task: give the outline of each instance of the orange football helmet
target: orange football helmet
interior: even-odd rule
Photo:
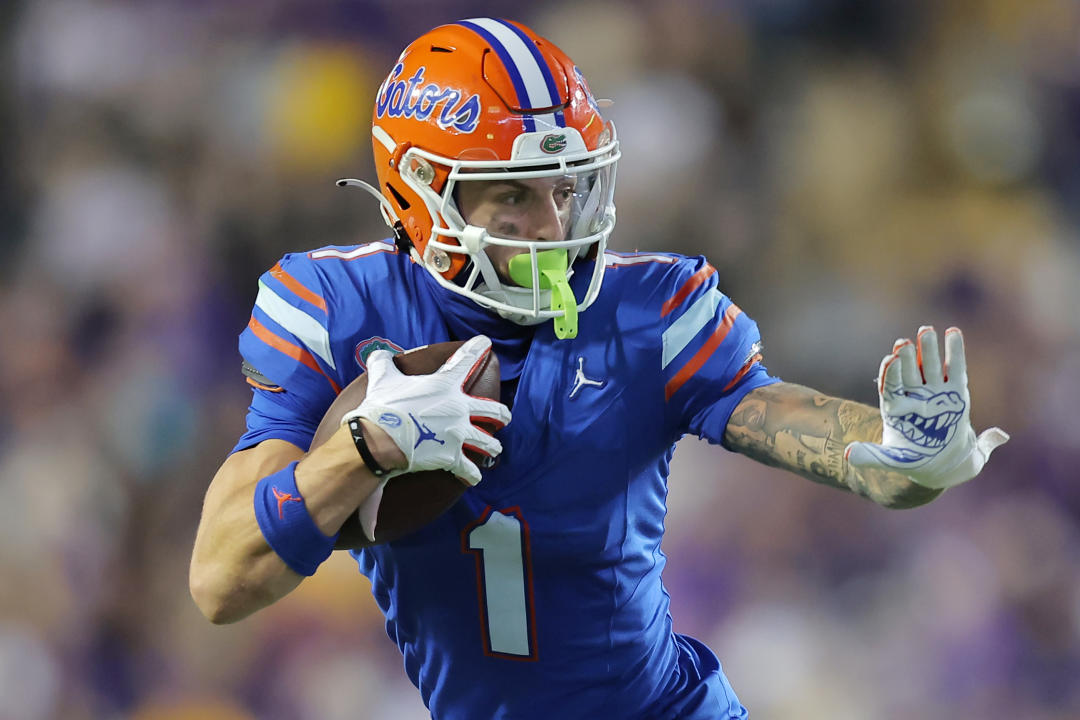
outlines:
[[[372,130],[378,188],[384,217],[417,260],[448,290],[464,295],[518,323],[531,324],[586,309],[598,295],[604,270],[603,252],[616,219],[613,198],[615,170],[620,154],[613,124],[605,122],[581,72],[561,50],[520,23],[489,18],[476,18],[438,27],[415,40],[403,52],[377,93]],[[529,180],[537,178],[568,178],[573,190],[572,209],[565,220],[562,239],[498,236],[491,228],[469,225],[457,206],[455,187],[468,182]],[[587,290],[567,305],[565,296],[552,307],[551,286],[533,270],[531,288],[500,280],[484,249],[495,244],[529,253],[534,267],[542,264],[536,254],[553,249],[565,249],[566,276],[572,275],[576,259],[596,258]],[[342,184],[367,185],[350,179]]]

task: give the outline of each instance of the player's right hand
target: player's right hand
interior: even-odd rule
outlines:
[[[492,459],[502,451],[501,442],[473,422],[478,420],[499,430],[511,420],[511,413],[503,403],[466,394],[462,388],[471,373],[491,351],[491,342],[486,336],[476,336],[465,343],[434,373],[427,375],[404,375],[398,369],[390,352],[382,350],[374,352],[368,358],[368,384],[365,399],[355,410],[345,413],[342,424],[358,416],[368,420],[387,433],[407,459],[407,465],[394,474],[441,469],[447,470],[473,486],[481,480],[480,470],[464,453],[470,449]]]

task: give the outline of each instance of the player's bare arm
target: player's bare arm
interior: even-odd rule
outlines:
[[[362,464],[347,428],[342,427],[321,447],[307,454],[300,448],[283,440],[267,440],[251,448],[231,455],[217,472],[206,493],[191,562],[189,580],[191,594],[204,616],[216,623],[235,622],[276,601],[293,590],[304,578],[291,569],[269,546],[256,520],[252,497],[259,480],[297,461],[296,484],[305,505],[320,531],[327,535],[335,534],[347,518],[380,483]],[[371,428],[371,442],[381,458],[401,457],[385,434]],[[278,500],[282,504],[299,500],[284,493]]]
[[[922,487],[899,473],[871,469],[861,470],[850,467],[845,458],[845,450],[850,442],[881,442],[883,424],[879,410],[867,405],[829,396],[800,385],[782,382],[752,390],[737,406],[728,423],[724,439],[725,446],[765,464],[787,470],[822,484],[850,491],[890,508],[907,508],[925,504],[940,494],[940,490]]]
[[[478,467],[462,452],[465,443],[491,458],[502,450],[499,441],[472,425],[473,419],[490,420],[493,427],[501,427],[511,420],[508,408],[494,401],[466,395],[461,387],[468,373],[491,349],[490,339],[479,335],[466,343],[434,374],[407,378],[396,370],[390,354],[382,350],[369,357],[368,395],[354,411],[349,412],[326,442],[307,453],[287,441],[270,439],[230,456],[218,471],[207,492],[192,557],[189,581],[193,598],[204,614],[215,623],[235,622],[287,595],[326,558],[343,524],[382,484],[400,472],[444,468],[473,485],[481,479]],[[309,517],[308,526],[320,547],[289,543],[274,532],[296,532],[294,521],[300,512]],[[421,443],[416,433],[423,426],[439,442]],[[356,437],[347,422],[356,417],[363,431]],[[260,497],[271,505],[259,522]],[[374,465],[365,465],[358,436]],[[415,420],[415,424],[401,421],[405,417]]]
[[[1008,435],[995,426],[976,436],[970,421],[970,398],[962,333],[956,327],[946,330],[944,362],[939,351],[937,333],[928,325],[920,328],[915,340],[900,338],[882,361],[878,377],[880,409],[831,397],[798,385],[783,383],[753,389],[736,407],[725,430],[724,441],[728,447],[769,465],[786,469],[820,483],[847,489],[889,508],[913,507],[930,501],[943,490],[976,477],[994,449],[1009,439]]]

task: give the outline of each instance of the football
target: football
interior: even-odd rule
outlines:
[[[468,487],[449,471],[434,470],[404,474],[394,477],[385,485],[377,516],[374,544],[364,535],[359,519],[359,512],[353,514],[342,527],[335,549],[353,549],[396,540],[431,522],[452,506]],[[355,409],[365,398],[367,386],[366,373],[359,376],[342,390],[322,419],[311,444],[313,449],[324,443],[338,428],[345,413]],[[404,375],[420,375],[435,372],[464,342],[453,341],[422,346],[394,356],[395,365]],[[500,374],[498,360],[494,352],[489,352],[486,358],[466,380],[464,387],[466,393],[499,401],[500,396]],[[468,456],[479,465],[484,458],[469,451]]]

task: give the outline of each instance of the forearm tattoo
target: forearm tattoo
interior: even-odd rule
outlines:
[[[916,485],[899,473],[872,470],[854,470],[847,465],[844,456],[846,446],[853,441],[881,442],[882,422],[879,410],[870,406],[824,395],[809,388],[789,383],[779,383],[753,390],[739,404],[729,420],[724,437],[725,446],[765,464],[791,471],[819,483],[854,492],[884,506],[896,508],[917,506],[928,502],[941,492]]]

